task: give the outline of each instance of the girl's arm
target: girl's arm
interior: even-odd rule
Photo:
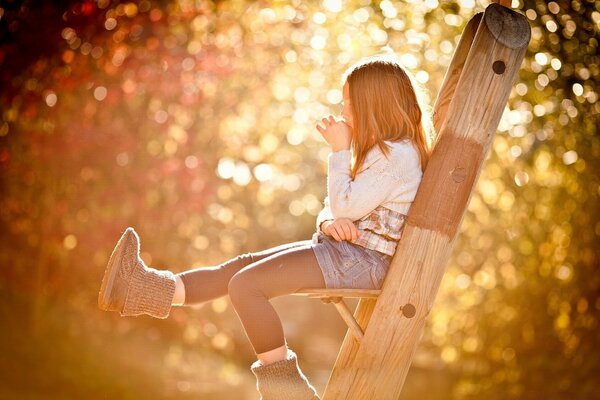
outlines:
[[[317,217],[316,223],[316,227],[317,231],[319,231],[324,232],[321,228],[321,224],[326,221],[329,220],[334,220],[334,219],[329,206],[329,199],[327,195],[324,200],[324,207],[319,213]]]
[[[321,211],[317,217],[316,228],[317,226],[317,232],[321,232],[328,236],[330,236],[339,241],[342,240],[354,240],[358,237],[359,233],[352,220],[345,218],[340,218],[334,219],[329,208],[329,199],[327,195],[324,202],[325,206]]]
[[[392,163],[402,161],[380,157],[368,168],[357,174],[353,182],[351,179],[350,170],[351,150],[341,150],[329,154],[328,163],[328,174],[327,183],[329,211],[332,219],[339,218],[348,218],[354,221],[366,215],[386,201],[393,188],[402,183]]]

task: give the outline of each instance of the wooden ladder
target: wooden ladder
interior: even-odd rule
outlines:
[[[308,289],[293,294],[316,298],[334,304],[349,328],[341,347],[322,399],[327,400],[357,399],[382,400],[396,400],[399,396],[424,327],[426,318],[430,312],[475,184],[478,178],[531,37],[530,27],[525,17],[510,8],[510,1],[501,0],[490,4],[484,11],[473,16],[464,29],[434,106],[433,122],[438,135],[432,154],[386,277],[380,290],[332,289]],[[342,299],[348,297],[361,298],[353,314]]]

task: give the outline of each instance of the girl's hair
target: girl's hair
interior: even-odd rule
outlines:
[[[420,156],[421,169],[424,173],[431,151],[430,147],[433,129],[430,111],[424,104],[425,92],[412,75],[393,54],[388,53],[362,58],[345,70],[342,76],[342,84],[348,83],[350,101],[353,113],[353,136],[351,142],[355,160],[351,173],[352,179],[356,176],[368,152],[374,145],[378,145],[386,157],[389,155],[389,148],[383,141],[399,141],[409,138],[416,146]]]

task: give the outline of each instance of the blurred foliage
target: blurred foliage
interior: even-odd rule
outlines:
[[[0,398],[256,398],[255,381],[248,368],[255,357],[227,297],[196,308],[174,309],[168,321],[121,317],[97,310],[96,298],[103,270],[116,239],[127,226],[134,226],[142,238],[142,256],[148,265],[177,272],[200,265],[216,265],[236,255],[310,237],[325,193],[327,146],[313,126],[324,114],[339,112],[341,72],[356,59],[391,47],[429,90],[433,103],[465,23],[489,3],[480,1],[391,1],[255,2],[62,0],[53,2],[9,1],[0,2],[0,291],[3,326],[0,332]],[[532,27],[532,39],[464,222],[401,398],[456,399],[585,399],[600,398],[599,371],[600,249],[598,101],[600,12],[598,1],[544,1],[513,1],[513,8],[527,17]],[[334,310],[315,301],[288,296],[272,300],[282,317],[289,345],[299,352],[302,367],[322,394],[346,329]]]

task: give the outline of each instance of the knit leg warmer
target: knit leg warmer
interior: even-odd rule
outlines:
[[[294,351],[288,348],[288,355],[286,359],[265,365],[261,364],[259,359],[252,364],[251,369],[257,379],[257,389],[261,395],[260,400],[320,400],[315,389],[309,382],[306,377],[300,369],[297,361],[297,357]]]
[[[167,270],[158,270],[145,266],[142,261],[138,261],[131,276],[123,310],[120,314],[123,316],[132,316],[139,315],[144,313],[157,318],[165,319],[169,315],[175,291],[176,281],[174,273]]]

